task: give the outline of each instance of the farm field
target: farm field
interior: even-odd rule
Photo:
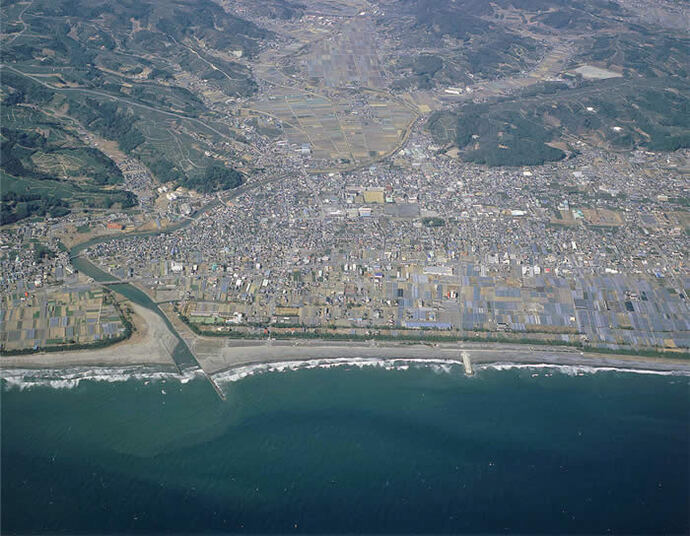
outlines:
[[[308,147],[314,159],[341,161],[360,164],[382,156],[395,147],[414,115],[409,109],[394,101],[380,97],[375,94],[359,96],[360,101],[366,101],[366,106],[360,106],[358,112],[353,112],[351,103],[343,100],[330,100],[308,94],[289,94],[275,95],[268,99],[255,104],[257,110],[277,119],[281,122],[285,136],[292,145]]]
[[[350,165],[364,165],[388,154],[399,145],[407,129],[417,115],[417,111],[400,97],[392,95],[387,89],[387,74],[377,51],[376,28],[370,19],[362,17],[347,18],[338,32],[295,30],[291,35],[302,45],[289,47],[279,57],[261,57],[255,75],[266,83],[266,90],[247,107],[247,112],[272,117],[282,128],[286,141],[299,151],[309,152],[312,160],[334,169]]]
[[[110,295],[101,289],[83,286],[74,288],[54,289],[47,291],[34,291],[31,296],[21,292],[5,296],[2,305],[2,343],[4,350],[18,350],[77,344],[89,344],[123,336],[126,329],[119,310],[113,303]]]

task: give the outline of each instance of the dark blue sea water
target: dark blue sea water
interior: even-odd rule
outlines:
[[[222,402],[203,378],[183,384],[176,380],[83,381],[71,389],[36,387],[22,390],[4,385],[2,395],[2,533],[338,532],[688,533],[690,496],[690,389],[687,377],[608,372],[573,376],[550,369],[483,370],[469,379],[456,367],[442,373],[438,367],[411,367],[408,371],[342,367],[260,374],[226,385],[229,400]]]

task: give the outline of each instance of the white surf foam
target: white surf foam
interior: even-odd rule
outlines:
[[[532,364],[522,363],[498,362],[500,363],[477,364],[474,370],[486,370],[490,369],[497,370],[528,369],[551,369],[566,375],[577,376],[587,374],[593,374],[606,372],[632,373],[650,375],[675,376],[690,376],[690,371],[676,371],[618,367],[604,366],[574,365],[567,365],[551,363]]]
[[[318,368],[325,369],[337,367],[376,367],[385,369],[402,371],[407,370],[411,367],[428,367],[438,373],[459,373],[464,374],[463,362],[455,359],[417,359],[411,358],[389,359],[359,358],[326,358],[322,359],[280,361],[239,366],[213,375],[214,380],[220,383],[226,383],[235,382],[254,375],[272,372],[281,372],[314,369]],[[540,364],[500,362],[496,363],[482,363],[472,364],[476,374],[484,370],[492,370],[533,369],[537,371],[544,369],[553,372],[574,376],[606,372],[629,373],[668,376],[690,376],[690,371],[672,371],[604,366],[571,365],[546,363]]]
[[[224,383],[238,381],[249,376],[271,372],[282,372],[320,368],[325,369],[337,367],[355,367],[359,368],[370,367],[376,367],[388,370],[408,370],[411,366],[420,365],[427,366],[440,373],[444,372],[449,373],[455,367],[462,367],[462,361],[449,359],[414,359],[410,358],[392,359],[358,358],[324,358],[321,359],[277,361],[268,363],[253,364],[236,367],[227,371],[217,373],[213,375],[214,380]]]
[[[184,384],[201,375],[201,371],[196,369],[180,373],[142,366],[132,366],[128,367],[75,367],[60,369],[0,369],[0,377],[6,389],[26,389],[34,387],[48,387],[58,389],[70,389],[76,387],[83,381],[104,382],[125,382],[131,380],[139,380],[147,383],[161,381],[174,380]]]
[[[0,369],[0,377],[5,389],[26,389],[39,386],[60,389],[72,389],[84,381],[109,382],[125,382],[131,380],[138,380],[147,384],[160,381],[177,381],[184,384],[203,375],[202,370],[196,369],[180,373],[143,366],[131,366],[127,367],[76,367],[60,369]],[[464,373],[462,360],[450,359],[432,359],[410,358],[388,359],[362,358],[324,358],[305,360],[289,360],[240,366],[213,375],[213,379],[220,383],[235,382],[250,376],[272,372],[282,372],[322,368],[348,367],[353,368],[375,367],[387,370],[405,371],[413,367],[426,367],[439,374]],[[605,366],[571,365],[551,363],[532,364],[528,363],[498,362],[494,363],[474,363],[473,367],[477,375],[486,370],[500,370],[529,369],[538,372],[544,371],[546,376],[558,373],[574,376],[609,372],[669,376],[690,376],[690,371],[672,371]]]

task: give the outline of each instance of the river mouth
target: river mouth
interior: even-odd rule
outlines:
[[[131,301],[154,312],[161,317],[168,329],[179,341],[172,352],[171,356],[180,372],[192,368],[199,368],[201,367],[186,343],[181,337],[168,318],[151,298],[140,289],[129,283],[121,282],[116,278],[98,267],[83,254],[84,250],[93,245],[112,240],[123,238],[121,235],[99,237],[75,246],[70,250],[70,259],[75,269],[88,276]],[[145,233],[136,236],[151,236],[171,232],[171,229],[159,232]]]

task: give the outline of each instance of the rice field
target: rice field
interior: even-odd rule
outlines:
[[[246,111],[250,114],[269,116],[280,122],[287,140],[297,150],[308,146],[313,160],[333,162],[337,164],[365,164],[386,155],[398,145],[408,126],[415,119],[415,113],[398,100],[381,89],[385,87],[385,73],[376,51],[375,30],[367,20],[353,19],[343,25],[339,32],[318,39],[293,57],[291,50],[283,59],[290,55],[292,63],[298,66],[300,74],[291,79],[280,74],[280,69],[266,65],[262,74],[272,83],[269,90],[259,99],[249,105]],[[301,84],[297,80],[310,82]]]

